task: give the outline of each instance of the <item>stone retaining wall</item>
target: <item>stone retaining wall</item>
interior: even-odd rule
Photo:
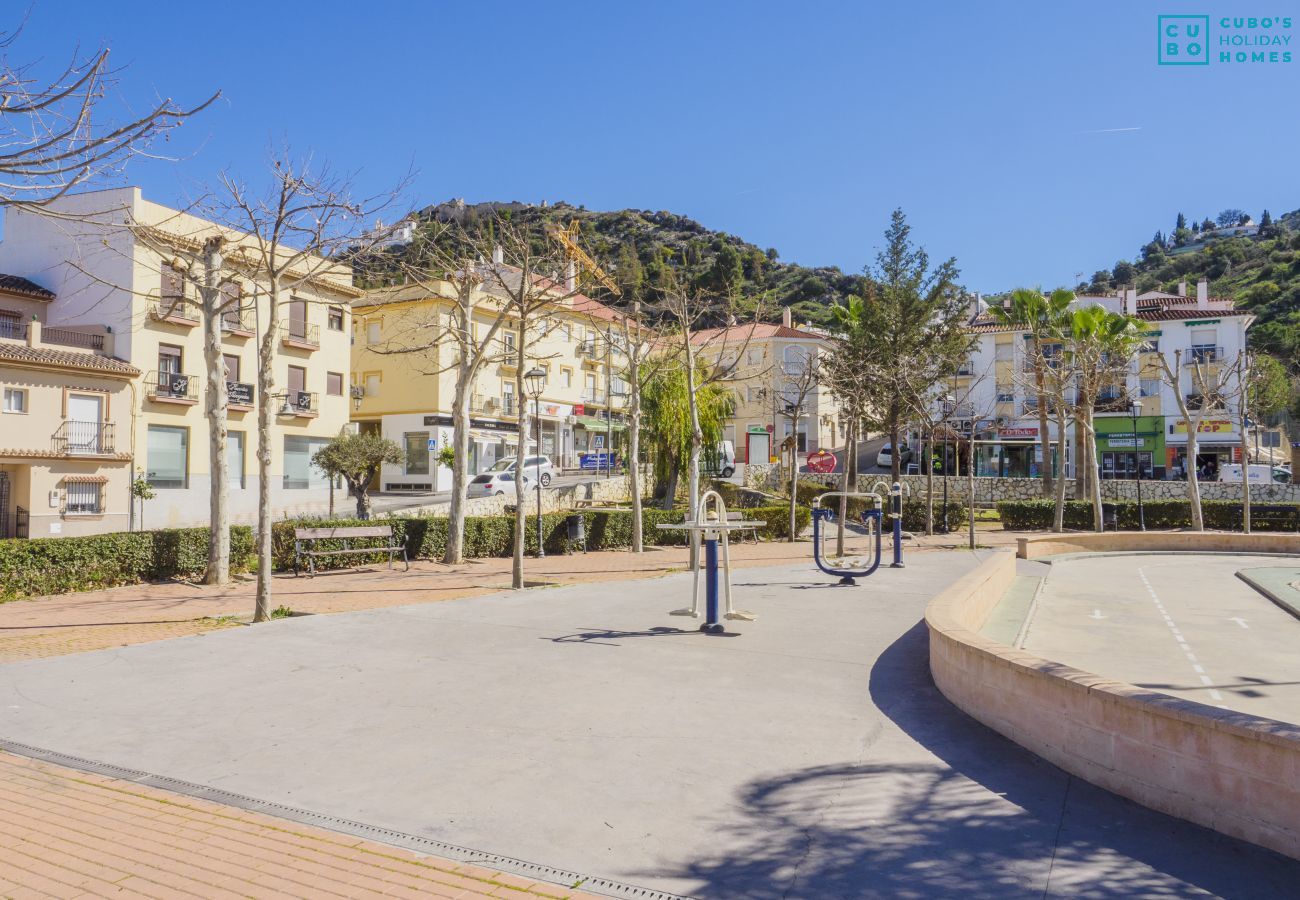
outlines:
[[[992,729],[1084,780],[1147,806],[1300,859],[1300,726],[1233,712],[1139,688],[1034,656],[987,638],[977,633],[1016,575],[1016,557],[999,552],[930,601],[925,617],[930,634],[930,665],[937,687],[959,708]],[[1243,535],[1206,535],[1244,550]],[[1144,535],[1156,540],[1187,535]],[[1057,537],[1028,541],[1057,542]]]
[[[1005,500],[1037,499],[1042,497],[1041,479],[976,477],[975,482],[976,504],[990,504]],[[1291,502],[1300,504],[1300,485],[1292,484],[1251,485],[1251,503]],[[761,490],[783,490],[779,466],[754,464],[745,466],[744,485]],[[1186,498],[1187,484],[1181,481],[1145,481],[1141,482],[1142,497],[1147,500]],[[1138,482],[1134,480],[1102,480],[1102,500],[1137,500]],[[1214,482],[1200,482],[1202,499],[1241,501],[1242,485]],[[950,476],[947,482],[950,496],[965,497],[969,488],[967,476]],[[926,488],[926,475],[904,475],[901,479],[910,489],[913,496],[922,496]],[[804,482],[839,486],[842,476],[801,473],[800,480]],[[888,480],[888,475],[869,475],[859,475],[859,490],[869,490],[875,482]],[[935,476],[933,482],[935,493],[942,493],[944,477]],[[1067,483],[1067,499],[1074,498],[1074,484],[1071,478]]]
[[[577,499],[611,503],[626,502],[630,500],[627,476],[617,475],[610,478],[592,481],[584,484],[559,486],[542,490],[542,509],[544,513],[572,509]],[[507,506],[512,506],[517,500],[512,491],[500,497],[470,498],[467,502],[467,516],[486,516],[503,514]],[[445,516],[449,514],[450,500],[422,506],[393,511],[390,515],[399,516]],[[532,514],[536,509],[536,493],[528,491],[527,509]]]

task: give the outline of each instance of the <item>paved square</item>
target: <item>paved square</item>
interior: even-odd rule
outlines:
[[[1300,865],[1140,808],[1070,778],[959,714],[938,695],[928,677],[922,611],[929,596],[976,564],[971,553],[914,554],[906,570],[883,570],[856,588],[834,588],[811,565],[736,572],[735,599],[760,619],[731,626],[738,636],[706,637],[666,612],[688,601],[689,576],[507,593],[447,602],[287,620],[150,644],[0,667],[0,738],[219,788],[247,796],[663,891],[709,897],[1172,895],[1280,896],[1294,885]]]

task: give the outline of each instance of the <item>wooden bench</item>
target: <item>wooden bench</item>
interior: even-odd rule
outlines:
[[[401,553],[406,571],[410,570],[405,546],[396,544],[393,540],[393,530],[391,526],[354,526],[345,527],[294,528],[295,546],[294,571],[296,577],[299,573],[301,560],[306,559],[310,577],[315,575],[315,559],[324,557],[363,554],[388,553],[388,568],[392,568],[395,554]],[[350,546],[351,540],[362,539],[386,538],[384,546],[370,546],[354,548]],[[344,543],[342,549],[313,549],[318,541],[340,540]]]
[[[743,543],[743,536],[746,532],[750,534],[755,544],[760,543],[757,526],[749,528],[743,529],[737,532],[737,536]],[[727,516],[728,521],[743,521],[747,518],[743,511],[728,511]]]

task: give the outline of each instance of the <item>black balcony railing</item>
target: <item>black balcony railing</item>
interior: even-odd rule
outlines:
[[[1184,359],[1184,365],[1189,366],[1224,361],[1224,347],[1203,345],[1192,347]]]
[[[281,341],[319,347],[319,326],[302,322],[290,322],[281,325]]]
[[[198,308],[188,302],[181,296],[165,296],[150,303],[149,312],[150,317],[156,320],[192,326],[198,324],[199,318]]]
[[[254,401],[254,386],[250,384],[231,381],[226,381],[227,401],[228,405],[247,406],[252,406]]]
[[[254,317],[252,308],[234,308],[223,311],[219,318],[219,326],[223,333],[238,335],[250,335],[254,333],[255,327]]]
[[[317,394],[313,392],[301,391],[289,391],[285,399],[285,413],[297,415],[313,414],[319,411]]]
[[[96,351],[102,351],[105,345],[105,335],[98,333],[91,333],[56,327],[44,327],[41,332],[41,341],[45,343],[76,347]]]
[[[503,396],[501,403],[501,411],[503,416],[511,416],[516,415],[518,411],[515,400],[512,396]]]
[[[27,323],[18,317],[10,316],[0,317],[0,338],[20,340],[25,340],[28,332],[28,327]]]
[[[146,395],[153,400],[190,401],[197,402],[198,396],[197,388],[198,378],[180,373],[168,372],[150,372],[145,380]]]
[[[72,456],[81,455],[106,455],[114,453],[114,425],[110,423],[87,421],[65,420],[54,434],[53,448],[56,453]]]
[[[1094,412],[1129,412],[1132,404],[1129,395],[1124,392],[1104,392],[1096,397],[1094,403]]]

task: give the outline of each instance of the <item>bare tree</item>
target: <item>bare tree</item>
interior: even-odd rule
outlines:
[[[75,53],[57,76],[49,80],[33,75],[34,64],[18,62],[9,55],[22,31],[0,32],[0,205],[17,206],[49,215],[63,215],[46,207],[76,187],[91,185],[117,175],[132,157],[146,154],[152,142],[217,100],[219,92],[194,107],[180,107],[168,99],[159,100],[141,114],[114,115],[111,104],[119,73],[109,66],[109,49],[103,48],[86,58]]]
[[[310,160],[296,161],[287,150],[272,154],[264,188],[254,188],[228,170],[218,175],[218,186],[206,212],[207,217],[239,235],[226,249],[225,263],[254,284],[254,302],[266,302],[269,324],[259,343],[258,397],[258,571],[254,622],[269,619],[272,563],[271,506],[271,427],[276,396],[273,368],[280,336],[281,311],[295,290],[308,284],[323,292],[351,282],[350,271],[333,258],[344,250],[357,247],[366,221],[392,204],[407,182],[403,179],[395,189],[363,199],[355,199],[350,181],[325,167],[315,168]]]
[[[1196,465],[1199,431],[1207,412],[1223,410],[1224,406],[1228,368],[1222,362],[1210,359],[1194,350],[1187,366],[1183,366],[1183,351],[1177,348],[1174,352],[1174,363],[1172,369],[1165,355],[1161,354],[1159,359],[1163,381],[1171,388],[1187,434],[1186,461],[1187,495],[1191,510],[1192,526],[1195,531],[1204,531],[1204,522],[1199,483],[1199,474]],[[1188,367],[1191,389],[1194,393],[1189,396],[1183,392],[1181,372]]]
[[[783,384],[779,394],[781,402],[781,414],[790,426],[791,436],[789,519],[789,542],[797,541],[796,518],[798,499],[798,442],[799,426],[805,414],[804,410],[810,398],[815,395],[821,385],[821,371],[819,355],[814,348],[800,354],[795,362],[781,361],[779,372],[783,379]]]

